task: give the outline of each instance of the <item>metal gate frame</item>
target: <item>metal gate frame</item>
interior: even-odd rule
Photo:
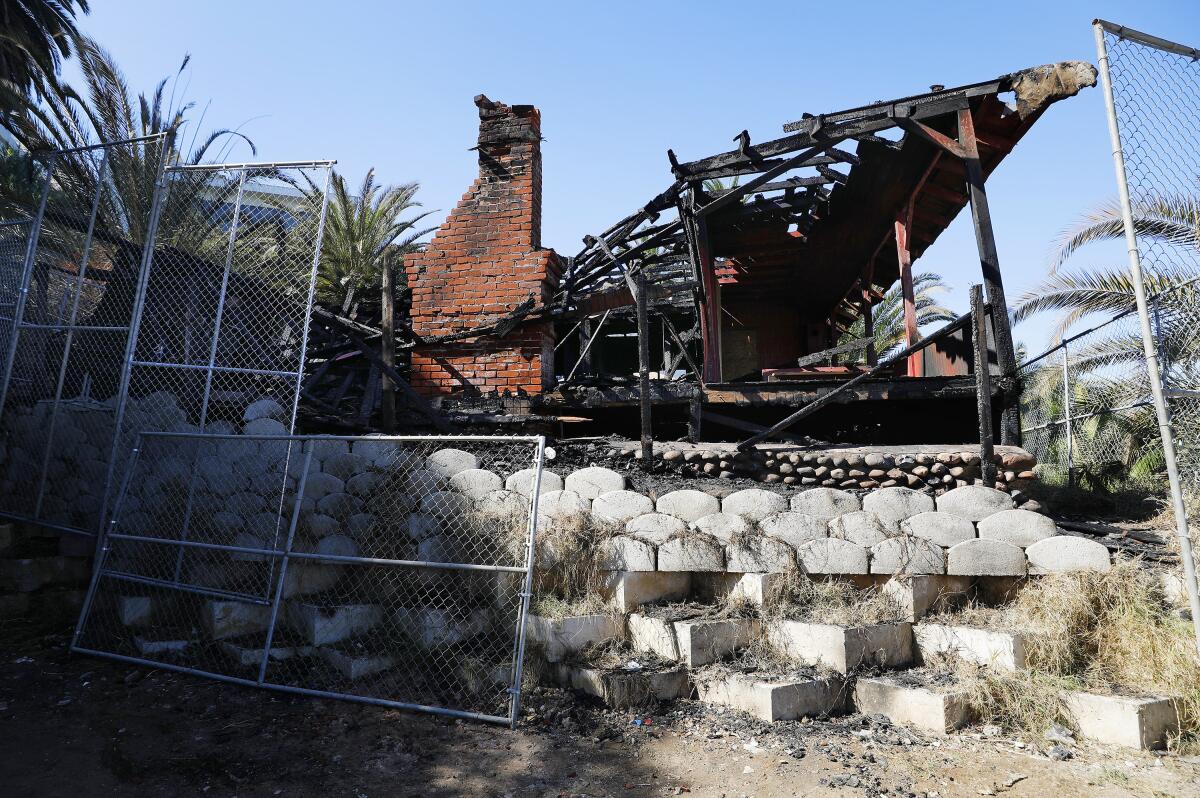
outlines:
[[[523,669],[526,644],[526,622],[532,597],[538,513],[546,446],[544,436],[420,436],[234,435],[145,432],[138,435],[108,523],[99,540],[97,558],[91,579],[69,649],[74,652],[209,678],[246,687],[259,687],[288,693],[327,698],[502,724],[515,728],[520,716]],[[524,561],[518,566],[471,563],[387,559],[294,551],[293,546],[302,506],[298,499],[289,513],[283,547],[257,548],[116,532],[132,478],[146,439],[169,438],[204,440],[273,441],[305,444],[313,441],[455,443],[532,443],[534,475],[530,490],[524,548]],[[493,572],[519,574],[521,581],[517,618],[513,632],[508,717],[278,683],[268,679],[272,645],[278,622],[287,570],[292,561],[442,570],[458,572]],[[239,599],[270,606],[270,619],[256,680],[89,647],[80,643],[95,603],[99,585],[104,576],[137,583],[140,577],[108,570],[108,558],[115,540],[155,544],[269,558],[273,564],[271,597],[267,602],[245,594]],[[304,460],[294,495],[303,497],[315,446],[311,444],[304,447]],[[230,597],[180,582],[168,586],[156,580],[143,580],[156,588],[167,587],[219,597]]]
[[[148,268],[158,224],[164,171],[176,130],[172,129],[161,133],[49,152],[45,157],[46,174],[42,182],[40,199],[34,217],[17,223],[30,224],[24,262],[13,304],[7,341],[0,378],[0,420],[4,416],[22,329],[54,329],[66,334],[50,421],[43,450],[33,511],[28,514],[0,511],[0,516],[35,523],[47,528],[70,534],[96,536],[99,531],[46,521],[40,516],[48,476],[47,470],[54,444],[56,425],[63,399],[64,378],[68,367],[76,333],[84,331],[126,333],[126,355],[132,352],[142,305],[144,286],[143,276]],[[142,248],[131,316],[126,326],[99,328],[77,324],[78,311],[94,241],[95,226],[101,198],[110,188],[106,181],[110,149],[134,145],[148,146],[156,141],[159,145],[159,155],[145,239]],[[102,150],[83,246],[79,272],[70,301],[71,311],[67,324],[46,325],[31,323],[25,317],[30,286],[37,261],[38,249],[57,161],[61,156]],[[118,388],[115,412],[116,422],[107,459],[109,470],[102,487],[102,503],[97,519],[98,528],[103,525],[111,492],[111,467],[115,460],[120,438],[120,421],[126,399],[125,388]],[[128,371],[128,356],[123,362],[120,380],[125,385]]]
[[[31,522],[66,533],[94,537],[104,528],[112,502],[122,438],[143,430],[125,429],[131,379],[136,367],[187,368],[205,372],[205,389],[199,426],[202,431],[214,374],[238,369],[224,369],[216,363],[225,298],[238,232],[238,216],[248,173],[267,170],[315,168],[325,170],[297,363],[294,371],[278,372],[243,368],[242,373],[263,374],[295,381],[290,404],[288,431],[294,431],[308,341],[308,332],[328,204],[328,192],[335,160],[166,166],[175,133],[174,129],[163,133],[50,153],[46,160],[47,171],[35,217],[4,224],[30,224],[24,262],[18,284],[0,376],[0,420],[4,413],[23,328],[45,328],[25,321],[30,286],[38,255],[38,244],[54,174],[54,161],[65,154],[97,150],[105,151],[99,166],[79,275],[70,301],[71,315],[68,324],[53,326],[67,334],[46,442],[41,453],[33,511],[29,513],[0,511],[0,516]],[[76,324],[80,296],[84,285],[98,207],[107,186],[104,178],[110,147],[147,144],[160,142],[158,170],[154,185],[147,230],[140,257],[132,310],[127,328],[104,328],[108,332],[125,331],[126,339],[116,396],[112,441],[108,448],[96,530],[48,521],[42,517],[42,500],[48,478],[47,470],[54,444],[55,424],[62,404],[63,380],[70,359],[72,342],[77,331],[98,329]],[[227,253],[207,364],[200,366],[135,360],[146,305],[147,292],[153,271],[162,210],[175,175],[214,172],[239,172],[236,207],[228,236]]]

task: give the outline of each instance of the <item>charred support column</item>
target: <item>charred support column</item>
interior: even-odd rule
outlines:
[[[864,304],[863,308],[864,328],[864,336],[869,339],[874,339],[873,305],[871,303],[871,296],[869,291],[863,290],[863,296]],[[866,352],[866,361],[869,366],[873,366],[877,365],[878,359],[877,349],[873,340],[867,345]]]
[[[905,346],[910,346],[920,338],[917,322],[915,303],[915,293],[912,272],[912,264],[909,234],[911,230],[912,207],[909,203],[895,221],[895,237],[902,290],[905,336]],[[911,377],[923,377],[923,356],[920,351],[907,358],[907,375]]]
[[[651,404],[649,371],[650,365],[648,291],[644,272],[640,268],[633,276],[635,292],[639,361],[639,391],[642,468],[647,471],[651,470],[653,463]]]
[[[997,480],[997,468],[994,460],[993,427],[991,404],[992,397],[990,367],[988,356],[987,321],[982,286],[972,284],[971,291],[972,329],[974,348],[977,399],[980,439],[980,450],[982,478],[987,487],[994,487]]]
[[[1016,373],[1015,352],[997,251],[972,117],[970,109],[963,109],[958,114],[959,142],[963,150],[962,157],[966,172],[966,182],[987,300],[991,307],[996,349],[1004,382],[1004,407],[1001,426],[1001,443],[1018,445],[1020,436],[1018,407],[1012,399],[1014,394],[1010,384]]]
[[[395,301],[392,266],[385,263],[381,273],[382,280],[381,313],[381,358],[386,367],[394,369],[395,363],[395,338],[394,315]],[[385,368],[381,378],[381,425],[384,432],[395,432],[395,386]]]
[[[708,241],[707,223],[703,216],[696,218],[696,235],[698,259],[698,266],[703,287],[704,299],[701,318],[703,349],[703,372],[702,379],[704,383],[720,382],[721,378],[721,342],[720,287],[715,272]]]

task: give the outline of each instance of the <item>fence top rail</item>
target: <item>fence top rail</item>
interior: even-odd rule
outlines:
[[[210,164],[181,164],[169,167],[167,171],[187,172],[200,171],[243,170],[267,169],[333,167],[337,160],[309,160],[307,161],[253,162]]]
[[[164,131],[159,133],[119,140],[107,141],[71,148],[49,150],[51,149],[36,150],[33,154],[39,158],[84,152],[129,144],[146,143],[166,138],[170,131]]]
[[[154,431],[142,431],[138,433],[140,438],[190,438],[212,440],[242,440],[307,441],[387,442],[440,441],[479,442],[538,443],[543,440],[543,436],[458,435],[321,435],[317,434],[283,435],[189,432]]]
[[[1127,27],[1101,19],[1095,19],[1093,24],[1098,25],[1104,30],[1123,39],[1125,39],[1158,49],[1191,58],[1195,60],[1200,60],[1200,50],[1164,39]]]
[[[1098,331],[1128,316],[1137,312],[1137,308],[1133,307],[1116,314],[1101,323],[1067,337],[1038,355],[1018,365],[1017,370],[1021,371],[1038,362],[1073,342]],[[1195,284],[1200,284],[1200,277],[1195,277],[1168,287],[1149,295],[1146,300],[1151,303],[1173,292],[1190,287]]]

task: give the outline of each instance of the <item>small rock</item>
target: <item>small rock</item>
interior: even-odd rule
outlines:
[[[1073,758],[1073,752],[1061,745],[1055,745],[1049,750],[1048,755],[1052,760],[1059,761],[1064,761]]]

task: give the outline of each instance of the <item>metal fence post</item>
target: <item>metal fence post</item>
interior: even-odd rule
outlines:
[[[19,283],[8,348],[4,362],[3,375],[0,379],[0,419],[4,415],[20,333],[36,258],[37,245],[47,204],[56,156],[52,154],[46,165],[47,171],[39,204],[30,229],[22,275]]]
[[[528,523],[528,532],[526,544],[526,566],[520,598],[520,607],[514,642],[514,657],[511,692],[510,725],[514,729],[519,721],[521,700],[521,690],[526,637],[526,622],[533,589],[533,578],[536,556],[536,538],[537,520],[542,474],[544,465],[545,437],[538,436],[533,462],[535,473],[531,489],[530,513]]]
[[[1073,448],[1074,438],[1072,420],[1072,399],[1071,394],[1068,345],[1064,342],[1062,346],[1062,354],[1063,358],[1062,367],[1063,398],[1064,406],[1064,421],[1066,440],[1066,467],[1069,487],[1074,487],[1075,483],[1074,453]]]
[[[110,156],[106,148],[97,172],[97,183],[90,210],[85,239],[74,288],[66,338],[63,347],[50,421],[47,431],[33,513],[35,518],[40,518],[45,492],[48,469],[53,447],[62,397],[73,345],[80,301],[90,259],[95,226]]]
[[[280,564],[277,584],[271,607],[270,617],[267,629],[263,653],[258,672],[257,682],[261,685],[265,680],[273,640],[278,618],[278,613],[287,576],[287,572],[295,534],[299,522],[302,500],[304,496],[315,445],[310,444],[307,448],[303,462],[303,470],[298,481],[284,549]],[[290,461],[291,441],[288,445],[289,455],[284,462]],[[284,472],[286,480],[286,466]]]
[[[1145,285],[1133,216],[1120,130],[1118,122],[1103,23],[1097,19],[1093,25],[1113,158],[1130,270],[1139,317],[1144,354],[1163,452],[1178,536],[1185,583],[1188,593],[1198,651],[1200,651],[1200,594],[1198,590],[1195,564],[1188,524],[1187,512],[1177,461],[1172,429],[1161,378],[1154,335],[1150,321]]]
[[[120,443],[122,436],[133,362],[135,356],[150,275],[153,265],[154,243],[161,217],[164,195],[168,190],[165,180],[166,162],[173,147],[176,129],[172,127],[159,142],[159,160],[146,233],[135,291],[134,301],[118,385],[116,409],[114,415],[113,441],[110,450],[98,526],[98,537],[104,530]]]

